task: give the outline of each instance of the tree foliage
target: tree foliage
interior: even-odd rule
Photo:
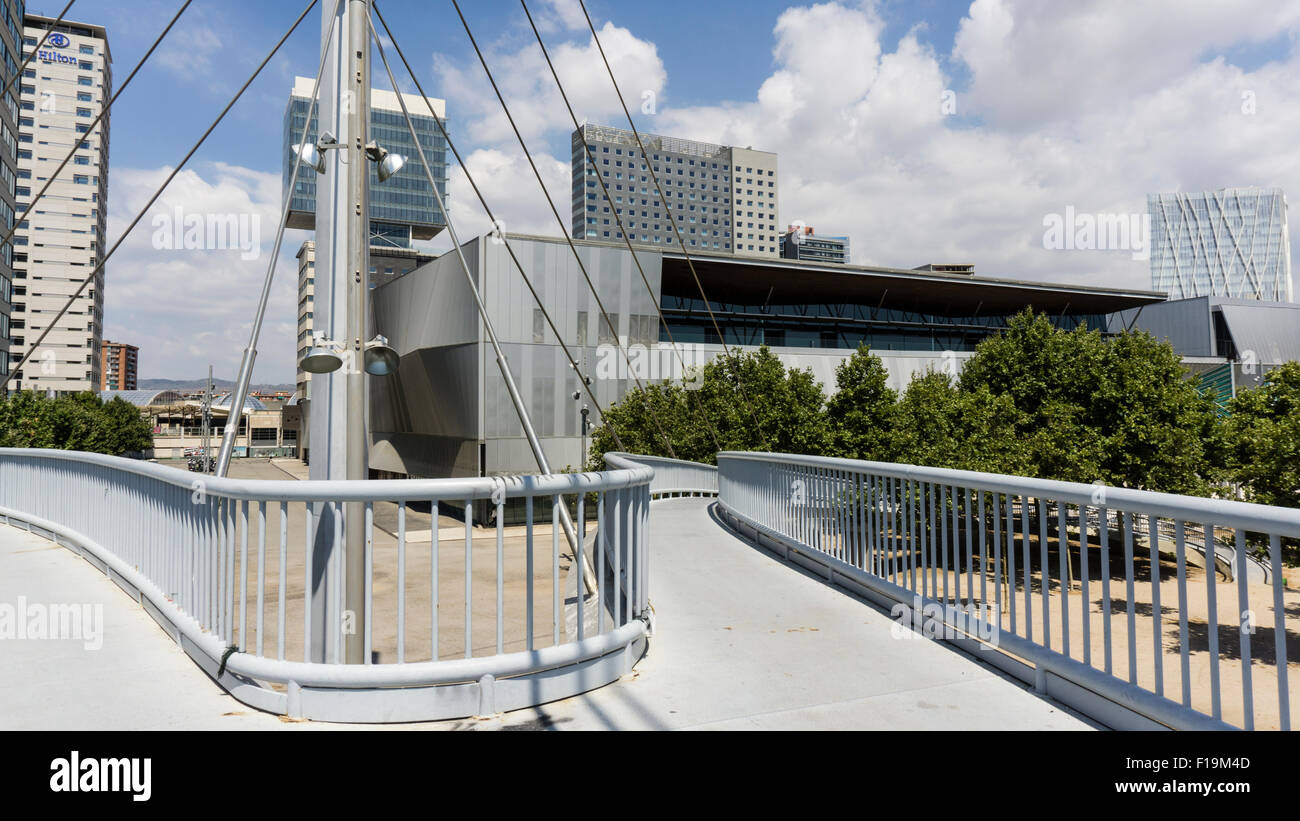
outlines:
[[[1230,413],[1224,424],[1225,459],[1228,476],[1242,486],[1251,501],[1277,506],[1300,507],[1300,362],[1292,361],[1269,372],[1260,386],[1240,392],[1229,404]]]
[[[713,464],[717,450],[788,452],[924,465],[1192,494],[1225,493],[1229,482],[1244,488],[1248,497],[1267,504],[1300,506],[1300,364],[1292,363],[1269,374],[1262,387],[1239,394],[1223,422],[1171,346],[1142,331],[1104,337],[1098,331],[1057,329],[1047,317],[1027,310],[1011,319],[1006,330],[981,342],[957,379],[934,369],[915,377],[901,394],[889,386],[889,375],[881,360],[863,345],[837,367],[834,394],[828,400],[808,370],[787,369],[766,347],[709,362],[694,392],[678,384],[651,385],[628,393],[593,434],[593,455],[616,449],[615,430],[627,451],[669,456],[668,441],[677,457]]]
[[[96,393],[86,392],[52,399],[33,391],[24,391],[0,399],[0,446],[75,450],[116,455],[144,451],[152,447],[152,434],[149,426],[135,406],[117,396],[105,403]]]

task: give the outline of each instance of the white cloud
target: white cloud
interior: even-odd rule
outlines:
[[[213,164],[200,171],[185,169],[178,175],[105,266],[105,337],[140,346],[140,377],[196,378],[206,374],[207,363],[213,363],[217,375],[233,379],[248,339],[280,212],[280,176],[225,164]],[[297,315],[296,252],[306,232],[286,232],[261,338],[254,380],[269,382],[293,382]],[[114,243],[172,169],[122,169],[114,169],[114,188],[109,217],[109,235]],[[180,208],[180,245],[172,228]],[[184,247],[192,237],[203,247]]]

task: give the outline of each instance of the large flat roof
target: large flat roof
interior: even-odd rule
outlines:
[[[801,261],[782,258],[767,259],[697,252],[688,255],[710,301],[744,304],[856,303],[944,316],[964,316],[1014,313],[1028,306],[1045,313],[1106,314],[1167,301],[1168,297],[1164,292],[997,278],[967,274],[949,274],[911,269]],[[670,249],[634,244],[638,259],[662,256],[662,294],[698,299],[700,295],[685,254]],[[565,237],[506,233],[507,239],[565,244]],[[574,245],[628,250],[626,244],[616,241],[573,239]]]
[[[973,313],[988,314],[1014,313],[1028,306],[1050,313],[1103,314],[1167,300],[1164,292],[1108,288],[893,268],[777,259],[770,260],[720,255],[691,253],[689,257],[711,301],[766,304],[850,302],[941,315],[967,316]],[[665,249],[663,253],[663,293],[698,298],[699,292],[685,254]]]

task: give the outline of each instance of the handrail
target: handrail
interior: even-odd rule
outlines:
[[[716,496],[718,491],[718,470],[716,466],[673,458],[616,452],[605,453],[606,464],[614,468],[629,469],[640,467],[651,467],[655,472],[650,485],[651,498],[657,497],[691,495]]]
[[[639,464],[597,473],[447,479],[348,481],[250,480],[212,477],[121,457],[43,449],[0,449],[0,521],[27,527],[77,551],[135,597],[196,662],[240,700],[259,709],[328,721],[410,721],[478,715],[531,706],[601,686],[627,673],[645,649],[648,617],[647,518],[653,469]],[[349,616],[342,608],[345,501],[363,503],[366,562],[364,641],[366,664],[339,664]],[[559,512],[576,504],[577,526],[592,547],[571,557],[576,574],[595,564],[596,590],[577,598],[565,592]],[[440,505],[464,513],[449,542],[439,515]],[[495,528],[474,528],[476,512],[493,511]],[[506,508],[515,509],[525,524],[505,530]],[[455,618],[457,630],[440,627]]]
[[[725,520],[791,559],[822,571],[828,580],[883,603],[904,626],[952,641],[1110,726],[1191,728],[1268,727],[1287,729],[1299,694],[1291,692],[1286,637],[1296,631],[1295,596],[1284,587],[1281,540],[1300,537],[1300,511],[1234,501],[958,470],[789,454],[725,452],[719,454],[719,510]],[[1187,538],[1195,529],[1233,547],[1234,578],[1220,583],[1213,560],[1201,560]],[[1269,572],[1264,582],[1247,574],[1250,550],[1263,551]]]
[[[970,471],[817,456],[730,451],[719,453],[719,463],[724,458],[755,461],[763,461],[775,458],[786,464],[813,467],[836,467],[869,472],[879,476],[982,488],[987,491],[1044,496],[1072,504],[1103,505],[1113,510],[1149,513],[1162,517],[1199,521],[1209,516],[1218,524],[1276,533],[1286,537],[1300,538],[1300,509],[1284,508],[1240,501],[1190,496],[1097,484],[1080,483]]]

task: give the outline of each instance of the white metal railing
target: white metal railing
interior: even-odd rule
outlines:
[[[1164,726],[1178,728],[1290,728],[1290,713],[1297,706],[1286,643],[1300,631],[1300,595],[1284,583],[1282,541],[1300,539],[1300,510],[1110,487],[893,464],[781,454],[723,453],[718,455],[720,507],[728,520],[798,561],[815,566],[831,580],[891,606],[893,615],[929,635],[942,635],[1111,726]],[[1191,531],[1234,547],[1228,558],[1235,572],[1225,581],[1190,543]],[[1264,553],[1269,573],[1246,573],[1250,551]]]
[[[138,600],[202,667],[242,702],[273,712],[332,721],[408,721],[487,714],[539,704],[591,689],[628,673],[645,646],[647,613],[646,524],[653,470],[633,464],[599,473],[457,479],[356,481],[259,481],[202,476],[146,462],[70,451],[0,449],[0,522],[24,525],[80,552]],[[355,617],[342,609],[345,586],[342,540],[349,507],[365,516],[364,664],[340,664],[341,649]],[[561,504],[576,510],[577,532],[585,534],[586,550],[572,551],[558,521]],[[473,528],[475,501],[495,508],[496,528]],[[523,501],[525,524],[505,531],[502,507]],[[579,597],[574,591],[588,561],[594,565],[596,588]],[[455,527],[439,522],[439,505],[465,516]]]
[[[716,496],[718,492],[718,470],[716,466],[671,458],[612,452],[605,455],[607,466],[629,468],[638,465],[652,468],[655,472],[649,488],[652,497],[693,496]]]

